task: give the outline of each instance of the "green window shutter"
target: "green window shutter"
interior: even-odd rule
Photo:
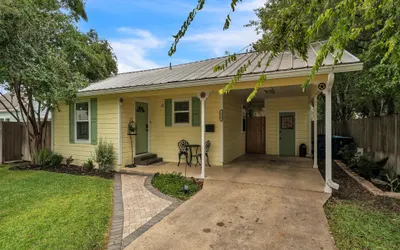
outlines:
[[[192,126],[200,126],[201,122],[201,103],[199,98],[197,97],[192,97]]]
[[[75,119],[74,108],[75,104],[70,104],[69,107],[69,139],[70,143],[75,143]]]
[[[91,102],[90,106],[91,118],[91,144],[96,145],[97,143],[97,98],[93,98],[89,101]]]
[[[171,127],[172,125],[172,99],[165,99],[165,126],[167,127]]]

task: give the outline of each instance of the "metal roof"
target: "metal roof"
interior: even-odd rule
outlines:
[[[289,52],[284,52],[274,58],[267,68],[264,66],[268,59],[270,53],[260,54],[254,52],[238,54],[236,61],[228,65],[226,69],[222,71],[214,72],[213,67],[222,63],[227,59],[227,56],[198,61],[189,63],[159,68],[118,74],[104,80],[94,83],[80,91],[82,95],[85,92],[92,92],[108,90],[114,90],[126,88],[132,89],[137,88],[188,82],[193,81],[225,78],[234,76],[241,65],[242,65],[250,60],[252,63],[243,74],[243,76],[258,75],[263,73],[280,72],[287,72],[310,68],[314,65],[317,54],[322,44],[321,42],[311,43],[308,49],[308,55],[307,62]],[[337,65],[342,65],[359,63],[360,60],[347,51],[344,51],[341,61]],[[329,54],[325,59],[322,66],[332,66],[334,61],[333,55]],[[261,68],[257,65],[259,60],[261,60]]]

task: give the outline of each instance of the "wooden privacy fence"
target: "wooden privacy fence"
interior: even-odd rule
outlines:
[[[385,157],[389,157],[388,164],[400,175],[400,128],[399,124],[400,120],[400,115],[391,115],[393,116],[374,117],[362,119],[356,119],[344,121],[336,121],[332,122],[332,135],[348,136],[353,137],[358,148],[363,148],[364,152],[374,152],[376,160]],[[325,134],[325,126],[322,121],[318,121],[318,134]]]
[[[0,159],[1,163],[12,161],[20,161],[18,160],[30,161],[31,157],[29,151],[29,137],[27,132],[23,123],[17,122],[0,122]],[[51,122],[47,122],[45,130],[45,139],[44,143],[46,148],[51,149]]]

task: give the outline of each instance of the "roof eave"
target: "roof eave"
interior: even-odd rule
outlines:
[[[142,86],[137,86],[117,88],[96,90],[80,92],[78,93],[78,97],[82,97],[102,95],[111,94],[117,94],[133,92],[144,91],[167,89],[183,87],[191,87],[212,85],[219,84],[226,84],[233,76],[226,76],[228,77],[210,78],[206,79],[192,80],[176,82],[172,82],[160,84],[154,84]],[[346,64],[341,64],[333,66],[324,66],[319,68],[317,75],[321,75],[331,73],[337,73],[359,71],[363,69],[363,64],[361,61],[356,63]],[[277,71],[266,73],[268,80],[272,79],[276,79],[297,77],[308,76],[310,72],[311,68],[303,68],[305,69],[291,70]],[[255,74],[250,74],[242,76],[241,81],[257,81],[262,73]]]

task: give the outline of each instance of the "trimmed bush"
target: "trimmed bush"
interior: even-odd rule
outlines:
[[[94,165],[93,160],[89,158],[82,166],[84,170],[89,172],[93,170],[94,169]]]
[[[57,153],[52,153],[50,166],[57,168],[60,168],[61,166],[61,164],[63,160],[63,156],[61,154]]]
[[[116,159],[116,157],[115,152],[113,148],[113,144],[102,139],[100,139],[95,149],[94,160],[98,163],[100,172],[101,171],[107,172],[111,170]]]
[[[47,149],[43,149],[38,152],[37,152],[35,156],[34,163],[35,165],[43,167],[47,167],[51,165],[52,161],[52,157],[53,153],[49,150]]]

